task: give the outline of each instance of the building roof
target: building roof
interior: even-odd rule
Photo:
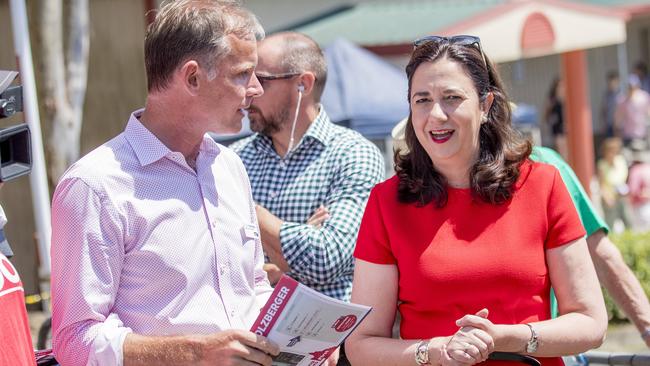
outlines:
[[[439,28],[454,24],[465,19],[482,13],[504,2],[503,0],[479,1],[410,1],[383,3],[372,2],[359,4],[351,9],[300,27],[295,30],[309,35],[323,45],[328,45],[336,39],[343,36],[355,43],[366,46],[371,45],[385,45],[400,44],[430,33]]]
[[[413,0],[399,2],[376,2],[362,3],[347,10],[302,26],[295,29],[310,36],[323,46],[327,46],[337,38],[345,38],[380,54],[401,54],[410,52],[412,41],[428,34],[446,35],[457,34],[471,34],[479,36],[486,51],[494,61],[499,62],[621,43],[626,41],[626,22],[631,16],[644,12],[650,15],[650,6],[647,1],[637,0],[515,0]]]

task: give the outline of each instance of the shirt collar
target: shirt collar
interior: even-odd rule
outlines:
[[[165,145],[141,123],[139,119],[144,111],[143,108],[132,113],[128,121],[124,133],[141,165],[146,166],[161,159],[173,152]],[[206,153],[215,157],[220,152],[219,145],[207,134],[205,134],[199,149],[200,153]]]
[[[326,146],[329,142],[329,138],[331,127],[330,120],[322,105],[320,105],[319,108],[320,109],[319,113],[306,132],[303,138],[307,137],[312,138],[318,141],[322,144]]]
[[[300,147],[309,140],[314,140],[320,142],[323,146],[327,146],[330,141],[331,123],[329,118],[322,105],[319,105],[319,112],[317,116],[311,124],[302,139],[295,144],[296,148]],[[269,153],[275,153],[273,147],[271,137],[257,133],[254,138],[253,142],[258,151],[261,151]]]

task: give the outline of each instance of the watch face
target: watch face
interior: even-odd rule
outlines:
[[[424,343],[420,343],[417,348],[415,357],[417,365],[429,365],[428,348],[428,342]]]
[[[537,339],[536,339],[528,342],[526,352],[529,353],[533,353],[537,350],[538,344]]]

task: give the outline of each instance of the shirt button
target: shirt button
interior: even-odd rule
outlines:
[[[231,317],[235,317],[236,313],[236,312],[233,308],[230,312]]]
[[[276,198],[278,194],[276,193],[278,192],[272,191],[269,194],[270,198],[272,199]]]
[[[211,226],[214,228],[216,228],[217,225],[216,220],[211,222]]]
[[[286,164],[284,160],[280,161],[280,164],[279,164],[281,168],[286,168]]]
[[[220,275],[224,275],[226,271],[225,267],[224,266],[220,266],[220,267],[219,271]]]

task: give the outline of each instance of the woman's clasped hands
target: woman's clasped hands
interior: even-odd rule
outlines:
[[[483,309],[473,315],[467,315],[455,322],[460,328],[441,349],[441,355],[440,359],[442,366],[456,366],[473,365],[487,360],[489,355],[494,349],[494,342],[493,338],[486,330],[470,325],[463,325],[466,323],[476,324],[476,321],[470,321],[479,318],[487,321],[488,309]]]

